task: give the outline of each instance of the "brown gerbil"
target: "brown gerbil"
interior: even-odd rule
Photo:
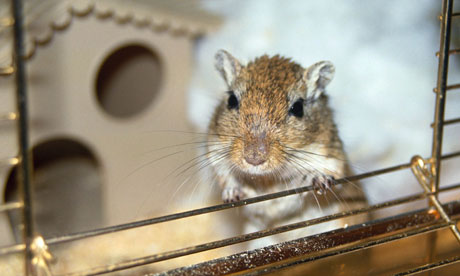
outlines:
[[[333,64],[327,61],[319,62],[305,69],[289,59],[277,55],[272,57],[265,55],[258,58],[244,66],[235,58],[223,49],[216,54],[215,65],[227,84],[228,91],[215,111],[209,127],[208,144],[208,156],[221,187],[223,202],[230,202],[278,191],[312,184],[320,191],[332,193],[337,200],[321,204],[321,196],[308,197],[305,193],[298,197],[287,197],[250,205],[244,207],[244,212],[248,219],[249,231],[273,226],[301,219],[307,219],[318,216],[319,211],[326,209],[337,212],[352,206],[367,204],[362,191],[356,184],[334,186],[330,185],[336,179],[346,176],[349,172],[346,156],[334,122],[332,112],[328,105],[328,98],[324,91],[333,78],[335,70]]]

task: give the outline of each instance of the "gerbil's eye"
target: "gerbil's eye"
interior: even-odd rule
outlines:
[[[229,96],[227,104],[228,109],[238,109],[239,104],[238,99],[235,95],[233,91],[229,91]]]
[[[292,115],[298,118],[299,118],[303,117],[304,113],[303,110],[303,106],[304,100],[301,98],[292,104],[292,105],[289,110],[289,115]]]

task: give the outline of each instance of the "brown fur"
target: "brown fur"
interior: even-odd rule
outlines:
[[[244,141],[251,143],[254,138],[254,134],[266,130],[270,146],[270,159],[272,169],[283,162],[281,144],[295,148],[300,148],[319,140],[338,158],[344,158],[341,141],[338,137],[336,127],[332,119],[332,113],[327,103],[327,96],[323,94],[316,102],[311,104],[305,118],[299,119],[288,115],[288,110],[293,101],[299,97],[305,98],[303,93],[306,89],[302,80],[303,67],[289,59],[278,56],[270,57],[265,55],[256,59],[241,69],[236,82],[230,90],[240,91],[240,110],[227,110],[225,100],[221,103],[214,114],[210,127],[211,132],[219,134],[232,135],[233,137],[223,136],[219,137],[225,142],[235,138],[230,155],[234,163],[241,164]]]
[[[273,192],[292,187],[308,185],[314,176],[332,176],[338,179],[347,176],[349,172],[343,147],[333,118],[333,114],[328,105],[328,99],[323,90],[322,83],[329,83],[334,71],[331,63],[318,63],[307,69],[288,59],[277,55],[272,57],[265,55],[254,60],[243,66],[229,54],[224,51],[218,54],[216,66],[227,82],[229,91],[233,91],[239,101],[239,108],[227,108],[228,94],[216,109],[209,127],[209,139],[210,143],[208,156],[223,187],[223,198],[231,201]],[[293,216],[303,215],[301,209],[313,207],[317,202],[293,204],[291,199],[286,198],[245,207],[248,213],[248,218],[266,227],[282,222]],[[303,116],[299,118],[289,114],[289,108],[300,98],[304,99]],[[247,154],[258,151],[259,156],[266,157],[266,161],[260,165],[253,166],[247,162]],[[342,197],[349,196],[363,199],[362,191],[348,186],[337,193],[344,192]],[[326,72],[324,78],[314,82],[315,77],[323,77],[323,71],[317,69],[325,64],[330,72]],[[217,151],[221,155],[218,160],[215,156]],[[305,153],[312,153],[304,158]]]

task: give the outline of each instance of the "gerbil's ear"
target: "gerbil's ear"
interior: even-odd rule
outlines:
[[[309,67],[310,68],[305,69],[304,73],[303,78],[307,86],[307,97],[312,97],[315,99],[319,97],[324,91],[326,86],[331,82],[334,76],[335,71],[335,67],[331,62],[327,61],[323,61],[316,63]]]
[[[231,54],[224,50],[220,50],[216,53],[215,58],[215,65],[216,69],[220,72],[222,76],[225,80],[228,86],[231,86],[240,72],[241,70],[241,66],[238,60],[231,55]]]

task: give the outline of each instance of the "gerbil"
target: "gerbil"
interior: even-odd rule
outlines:
[[[208,157],[222,189],[222,198],[224,202],[231,202],[260,195],[307,185],[313,185],[319,189],[333,195],[335,200],[324,201],[324,196],[306,193],[296,196],[291,196],[249,205],[243,207],[249,226],[248,231],[270,227],[319,216],[324,209],[336,212],[349,208],[366,204],[366,200],[361,189],[355,184],[330,186],[334,180],[348,175],[349,170],[344,151],[324,89],[332,80],[335,70],[333,64],[327,61],[321,61],[305,69],[289,59],[278,55],[271,57],[264,55],[244,65],[226,51],[220,49],[215,56],[215,65],[225,81],[228,89],[214,113],[208,130]]]

